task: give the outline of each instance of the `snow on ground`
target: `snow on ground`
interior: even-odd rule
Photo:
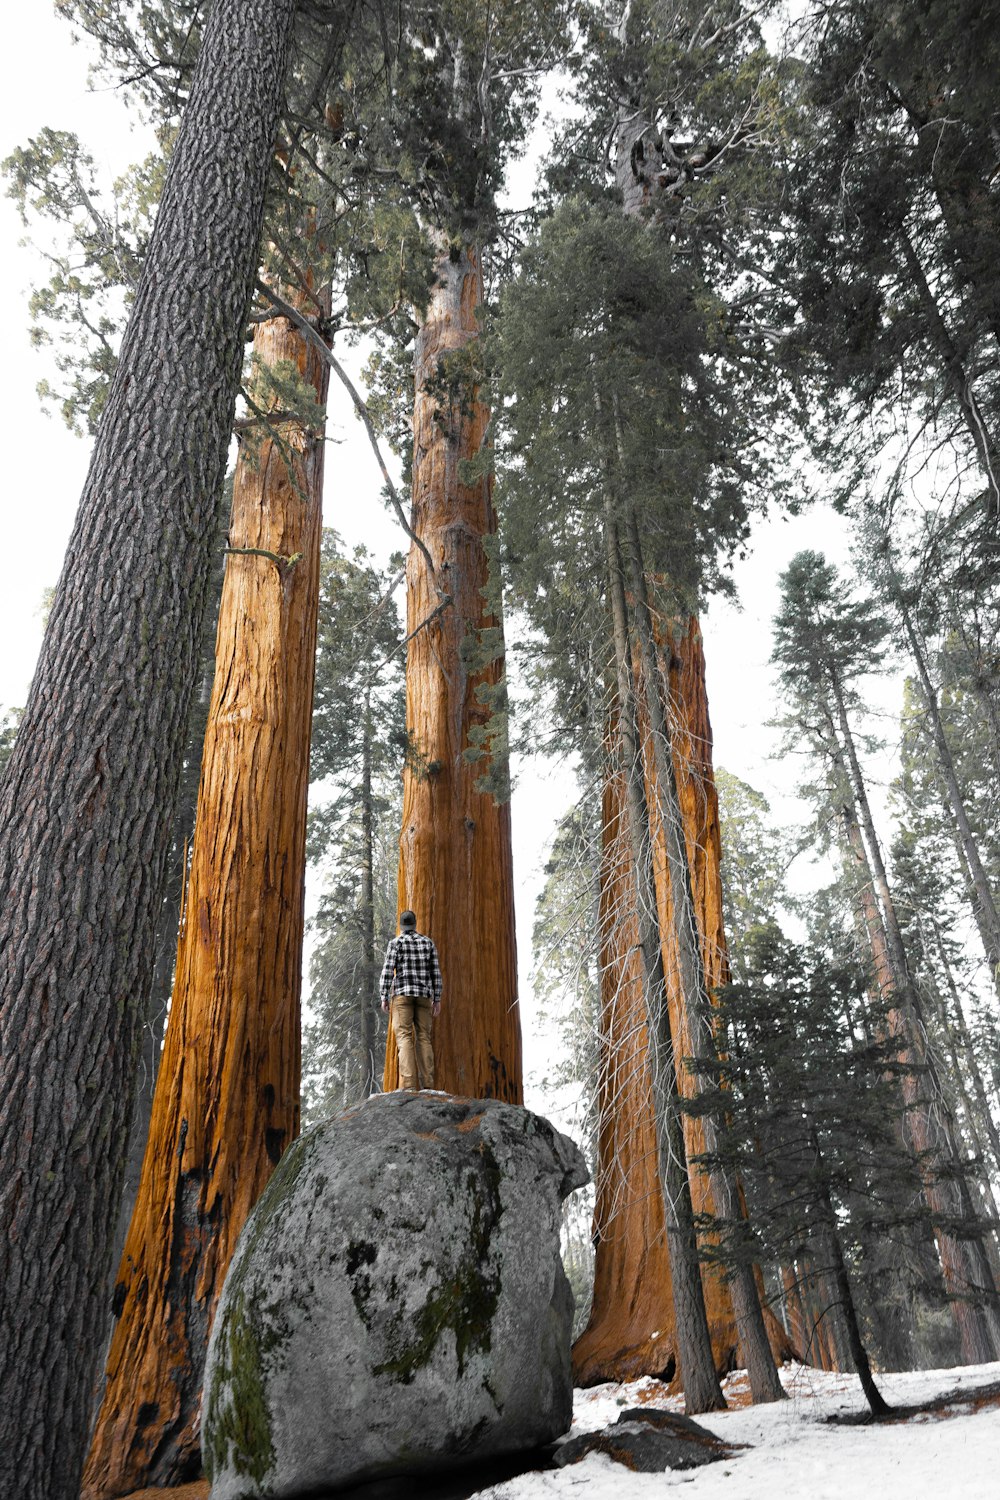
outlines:
[[[789,1401],[761,1406],[747,1405],[746,1377],[738,1371],[723,1384],[732,1409],[695,1419],[728,1443],[751,1445],[733,1458],[692,1470],[650,1475],[633,1473],[600,1454],[560,1470],[527,1474],[476,1493],[474,1500],[659,1500],[683,1489],[684,1500],[851,1500],[1000,1500],[1000,1402],[995,1396],[977,1411],[972,1394],[977,1387],[1000,1384],[1000,1363],[929,1372],[879,1375],[876,1383],[891,1405],[913,1406],[957,1390],[970,1393],[968,1403],[894,1422],[864,1425],[834,1425],[826,1419],[868,1411],[857,1378],[794,1365],[781,1370]],[[656,1380],[647,1379],[624,1385],[606,1385],[576,1393],[572,1435],[613,1425],[622,1408],[642,1405],[681,1412],[684,1404]]]

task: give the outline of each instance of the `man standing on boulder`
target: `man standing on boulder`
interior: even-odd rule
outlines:
[[[389,941],[380,980],[381,1008],[388,1011],[391,1001],[391,1017],[398,1055],[399,1087],[404,1090],[432,1089],[434,1085],[434,1063],[432,1043],[432,1018],[440,1014],[443,982],[436,948],[432,940],[416,931],[416,917],[413,911],[404,909],[399,918],[400,935]]]

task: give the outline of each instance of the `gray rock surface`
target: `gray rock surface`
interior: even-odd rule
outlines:
[[[226,1281],[207,1357],[202,1437],[213,1500],[279,1499],[395,1473],[439,1470],[483,1456],[541,1447],[569,1429],[572,1412],[571,1340],[572,1298],[559,1255],[560,1201],[588,1178],[579,1148],[538,1116],[504,1103],[432,1094],[394,1093],[373,1098],[312,1130],[289,1149],[246,1225]]]

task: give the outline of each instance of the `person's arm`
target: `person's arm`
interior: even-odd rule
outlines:
[[[436,946],[431,940],[430,949],[431,967],[433,983],[433,1016],[440,1014],[443,983]]]
[[[389,940],[380,979],[380,1003],[383,1010],[389,1010],[391,994],[391,988],[395,965],[396,938]]]

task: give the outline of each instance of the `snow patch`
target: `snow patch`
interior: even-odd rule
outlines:
[[[563,1470],[526,1474],[476,1493],[473,1500],[657,1500],[683,1485],[690,1500],[781,1500],[798,1495],[814,1500],[921,1500],[925,1497],[961,1495],[962,1500],[999,1500],[998,1459],[1000,1452],[1000,1397],[975,1409],[974,1392],[981,1387],[1000,1384],[1000,1363],[943,1370],[877,1375],[878,1386],[891,1405],[906,1407],[923,1404],[953,1391],[970,1392],[969,1405],[938,1412],[926,1412],[903,1421],[866,1425],[840,1425],[830,1419],[862,1416],[868,1410],[856,1376],[828,1373],[793,1363],[780,1372],[790,1400],[762,1406],[732,1405],[729,1411],[697,1416],[697,1421],[729,1443],[751,1445],[737,1457],[692,1471],[666,1471],[662,1476],[630,1473],[604,1455],[593,1455]],[[682,1412],[683,1399],[669,1395],[664,1383],[649,1378],[621,1385],[608,1384],[576,1392],[572,1435],[614,1424],[623,1408],[638,1405]],[[728,1401],[745,1400],[746,1374],[737,1370],[723,1382]]]

